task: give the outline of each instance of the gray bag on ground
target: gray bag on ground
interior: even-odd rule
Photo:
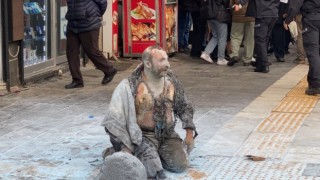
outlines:
[[[140,161],[139,159],[132,155],[128,153],[121,152],[117,152],[107,157],[106,157],[104,162],[100,173],[98,177],[99,180],[129,180],[127,179],[134,180],[147,180],[147,174],[144,166]]]

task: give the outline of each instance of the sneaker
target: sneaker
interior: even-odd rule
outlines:
[[[217,63],[219,65],[227,65],[228,63],[228,61],[226,59],[218,58]]]
[[[208,53],[203,52],[200,57],[201,58],[208,62],[212,64],[213,62],[213,61],[210,57],[210,55],[206,54]]]

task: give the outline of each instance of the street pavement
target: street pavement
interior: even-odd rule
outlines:
[[[284,63],[276,62],[274,57],[270,55],[270,73],[254,73],[252,67],[238,63],[231,67],[207,63],[200,59],[193,59],[184,54],[177,54],[170,58],[171,67],[178,77],[184,87],[189,100],[194,103],[195,109],[194,121],[199,135],[195,140],[195,148],[190,155],[190,167],[184,173],[176,173],[166,172],[169,179],[199,179],[203,180],[228,179],[320,179],[320,124],[319,120],[320,108],[318,96],[304,96],[304,90],[307,86],[306,81],[307,65],[299,65],[292,63],[295,56],[293,48],[291,54],[287,55]],[[0,179],[95,179],[99,173],[103,162],[101,152],[107,147],[111,146],[109,139],[100,123],[104,117],[113,91],[118,83],[129,75],[139,63],[139,60],[121,60],[133,65],[123,71],[119,71],[112,82],[105,86],[101,85],[102,74],[97,73],[85,73],[95,71],[91,64],[81,69],[84,75],[85,88],[65,90],[64,85],[70,83],[71,79],[69,72],[35,83],[29,84],[19,92],[10,94],[0,97]],[[267,158],[262,161],[253,161],[245,156],[249,155]],[[175,127],[183,139],[186,133],[181,128],[181,122]]]

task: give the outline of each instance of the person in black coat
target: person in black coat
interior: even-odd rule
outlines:
[[[320,0],[297,0],[295,1],[290,1],[289,4],[288,14],[283,24],[285,29],[288,29],[288,25],[293,19],[296,14],[300,11],[302,15],[303,34],[302,32],[304,48],[309,62],[309,69],[307,77],[308,85],[308,89],[304,92],[309,95],[313,95],[320,94],[320,57],[319,53],[320,33]]]
[[[107,0],[67,0],[67,5],[68,9],[65,18],[68,20],[66,38],[67,36],[67,42],[66,53],[68,61],[70,71],[72,78],[72,82],[64,87],[67,89],[79,88],[84,86],[83,80],[80,69],[80,44],[83,49],[95,66],[104,73],[104,77],[101,83],[104,85],[110,82],[113,78],[117,72],[117,71],[113,66],[108,63],[108,61],[99,49],[98,47],[99,29],[100,31],[102,17],[106,10],[107,6]]]
[[[184,10],[191,13],[192,20],[193,26],[193,30],[191,35],[190,33],[191,45],[191,49],[190,56],[194,58],[200,58],[200,57],[202,50],[202,46],[204,41],[206,29],[206,19],[201,18],[199,10],[200,10],[200,0],[183,0],[182,3]]]
[[[269,65],[267,53],[267,44],[271,34],[274,25],[278,17],[278,11],[280,0],[248,0],[239,0],[239,4],[244,4],[248,2],[248,8],[247,6],[246,16],[255,17],[255,24],[254,37],[255,43],[254,47],[256,56],[256,61],[250,64],[255,67],[255,72],[268,73],[269,71]]]
[[[286,3],[280,2],[279,9],[279,16],[273,28],[272,33],[271,41],[274,52],[277,62],[285,62],[285,55],[287,51],[288,53],[288,47],[291,40],[290,32],[283,27],[283,22],[285,18],[287,12],[288,4]]]

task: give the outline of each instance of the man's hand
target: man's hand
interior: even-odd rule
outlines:
[[[287,25],[285,21],[284,20],[283,25],[284,29],[286,30],[290,29],[288,27],[288,23]]]
[[[240,9],[239,5],[235,4],[232,6],[232,7],[235,12],[239,11]]]
[[[184,143],[187,148],[187,153],[189,154],[192,150],[194,147],[193,131],[192,129],[186,129],[186,136],[184,140]]]

